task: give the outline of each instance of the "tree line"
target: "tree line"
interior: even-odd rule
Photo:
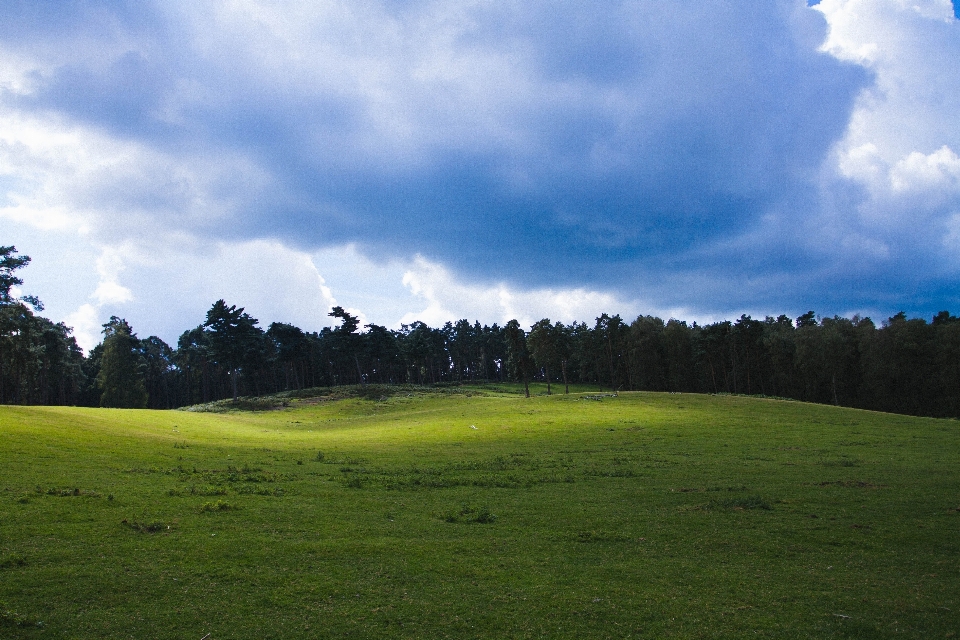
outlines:
[[[33,296],[13,296],[11,289],[23,283],[14,273],[30,261],[13,247],[0,247],[0,403],[166,408],[322,386],[380,384],[428,384],[491,381],[521,382],[529,393],[530,382],[546,383],[548,393],[567,391],[570,384],[592,384],[611,391],[634,390],[762,395],[908,414],[947,417],[960,417],[960,319],[943,310],[929,321],[900,313],[876,325],[870,318],[818,317],[812,311],[797,317],[741,318],[704,325],[643,315],[628,323],[618,315],[603,314],[592,323],[539,321],[526,329],[515,319],[502,326],[460,320],[435,328],[418,321],[395,330],[374,324],[361,325],[357,317],[337,306],[329,314],[338,325],[309,333],[291,324],[275,322],[264,328],[242,308],[217,300],[199,325],[182,333],[174,348],[156,336],[140,339],[126,320],[113,316],[103,327],[103,341],[84,356],[69,328],[36,315],[43,307]]]

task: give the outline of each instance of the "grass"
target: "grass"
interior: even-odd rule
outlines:
[[[0,406],[0,637],[7,638],[339,638],[726,638],[730,637],[817,638],[957,637],[960,619],[960,423],[756,398],[641,393],[520,396],[506,387],[289,398],[269,411],[165,412]]]

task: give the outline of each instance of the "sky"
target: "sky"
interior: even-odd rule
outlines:
[[[327,311],[339,304],[369,322],[396,328],[419,319],[433,326],[462,317],[483,322],[589,321],[604,311],[630,320],[641,313],[704,322],[751,315],[868,315],[879,321],[901,311],[928,318],[941,309],[960,314],[960,11],[947,0],[775,0],[755,4],[708,0],[695,3],[442,0],[152,2],[7,0],[0,5],[0,242],[32,257],[21,293],[40,296],[48,318],[69,324],[86,350],[99,343],[101,326],[113,314],[127,319],[140,336],[157,335],[174,345],[181,332],[198,325],[217,298],[245,308],[265,326],[279,320],[313,331],[332,324]]]

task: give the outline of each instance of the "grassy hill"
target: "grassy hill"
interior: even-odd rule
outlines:
[[[168,412],[0,406],[0,637],[25,638],[341,638],[733,637],[808,638],[952,637],[960,626],[960,423],[756,398],[642,393],[523,396],[481,388],[290,399],[285,409],[255,412]]]

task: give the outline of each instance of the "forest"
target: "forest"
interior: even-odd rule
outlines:
[[[794,319],[785,315],[756,318],[749,316],[707,324],[642,315],[630,321],[604,313],[592,321],[568,324],[542,319],[526,329],[516,320],[486,326],[463,319],[433,328],[419,321],[393,329],[374,324],[361,325],[357,317],[336,306],[329,314],[338,324],[314,333],[277,321],[264,328],[242,308],[216,300],[198,326],[182,332],[175,347],[156,336],[140,338],[126,320],[113,316],[103,327],[103,341],[85,355],[67,326],[41,317],[42,305],[34,296],[15,295],[23,281],[15,273],[31,261],[12,246],[0,246],[0,404],[65,405],[168,409],[225,399],[336,385],[401,384],[427,385],[507,381],[523,384],[528,394],[530,382],[546,383],[546,393],[565,393],[569,384],[592,384],[608,390],[757,395],[923,416],[960,417],[960,318],[942,310],[929,321],[898,313],[877,325],[871,318],[819,317],[812,310]]]

